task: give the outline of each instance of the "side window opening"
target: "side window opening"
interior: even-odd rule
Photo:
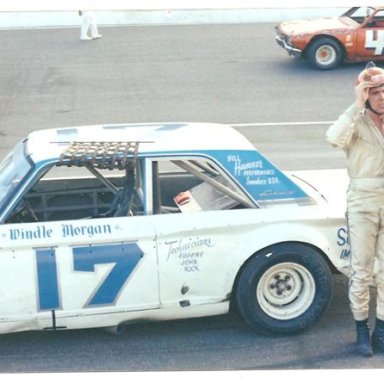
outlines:
[[[122,172],[109,175],[102,175],[103,179],[97,177],[85,167],[79,167],[77,170],[72,167],[58,167],[54,166],[34,183],[13,212],[7,222],[37,222],[61,220],[71,220],[95,217],[101,217],[107,214],[111,207],[113,202],[119,191],[123,189],[124,179]]]
[[[235,209],[247,207],[254,207],[241,190],[222,172],[220,168],[208,160],[186,159],[174,159],[168,161],[162,160],[152,162],[153,188],[153,209],[154,213],[188,212],[216,210]]]
[[[143,214],[142,202],[143,198],[140,161],[132,155],[128,161],[119,161],[118,152],[110,151],[112,159],[104,156],[102,160],[105,166],[93,158],[91,162],[87,156],[81,159],[76,154],[71,158],[61,159],[59,163],[51,166],[41,173],[11,214],[6,222],[11,223],[52,221],[57,220],[73,220],[134,215]],[[127,159],[131,154],[126,150],[124,155]],[[97,149],[100,150],[101,143]]]
[[[167,159],[148,160],[136,158],[134,151],[126,148],[130,143],[122,143],[125,149],[120,159],[120,152],[116,150],[110,151],[100,160],[88,156],[88,147],[84,149],[85,143],[77,143],[79,146],[55,164],[50,165],[38,175],[34,175],[35,180],[8,217],[6,223],[21,223],[131,216],[150,214],[220,210],[237,209],[255,206],[254,204],[241,189],[219,166],[209,159],[176,157]],[[107,143],[99,143],[97,150],[102,150]],[[152,173],[152,180],[147,179]],[[146,169],[149,164],[152,168]]]
[[[382,28],[384,25],[384,11],[375,11],[374,8],[367,6],[363,6],[361,7],[356,7],[353,12],[349,13],[349,17],[359,24],[366,28]]]

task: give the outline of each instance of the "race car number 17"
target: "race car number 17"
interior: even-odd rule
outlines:
[[[86,246],[76,247],[72,247],[73,261],[73,270],[88,273],[94,272],[96,264],[115,264],[98,288],[88,299],[84,306],[113,305],[126,281],[134,270],[143,256],[143,252],[136,243],[119,243],[121,244]],[[57,309],[61,309],[61,301],[57,269],[57,260],[56,253],[54,248],[36,249],[38,296],[39,301],[38,306],[40,311]]]

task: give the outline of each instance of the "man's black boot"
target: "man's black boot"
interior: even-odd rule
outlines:
[[[376,318],[376,322],[374,330],[372,336],[372,345],[375,351],[382,353],[384,352],[384,321]]]
[[[368,320],[364,320],[362,321],[356,321],[357,341],[357,347],[359,354],[365,357],[368,357],[373,356],[373,350],[372,348],[370,336],[368,324]],[[383,341],[384,343],[384,338]]]

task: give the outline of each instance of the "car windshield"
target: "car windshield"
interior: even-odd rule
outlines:
[[[375,12],[375,9],[371,7],[364,6],[362,7],[354,7],[350,9],[341,16],[343,22],[348,23],[346,24],[354,23],[363,24],[369,16]]]
[[[32,166],[28,161],[24,154],[23,145],[21,141],[10,154],[9,153],[6,157],[0,164],[0,209],[4,209],[4,205],[13,194],[19,186],[20,182],[27,174],[30,170]]]

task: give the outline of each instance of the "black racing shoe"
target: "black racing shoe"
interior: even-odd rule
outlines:
[[[379,328],[375,328],[373,333],[372,336],[372,346],[376,352],[383,353],[384,353],[384,329]]]
[[[369,357],[373,356],[373,350],[370,337],[369,330],[367,322],[361,323],[363,322],[358,322],[361,324],[358,324],[356,328],[357,334],[357,349],[360,355],[365,357]],[[383,342],[383,348],[384,346],[384,333],[382,338]]]

